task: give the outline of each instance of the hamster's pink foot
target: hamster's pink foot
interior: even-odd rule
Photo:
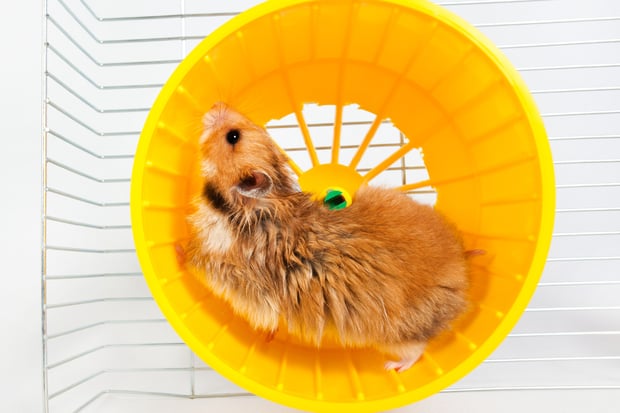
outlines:
[[[388,347],[387,345],[388,353],[402,357],[399,361],[387,361],[385,364],[385,370],[394,370],[399,373],[401,373],[412,367],[422,355],[426,346],[426,342],[409,342],[407,343],[394,344]]]
[[[186,262],[186,254],[184,249],[180,244],[176,243],[174,244],[177,262],[178,263],[180,267],[184,267]]]
[[[484,255],[486,254],[486,250],[480,249],[473,249],[471,250],[466,250],[465,253],[465,257],[468,258]]]
[[[385,364],[385,369],[389,371],[390,370],[394,370],[399,373],[401,373],[409,369],[417,360],[417,359],[402,359],[399,361],[387,361]]]

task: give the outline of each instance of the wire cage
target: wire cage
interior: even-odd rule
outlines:
[[[126,2],[115,0],[48,0],[45,5],[43,244],[44,399],[46,411],[190,411],[224,396],[230,408],[250,394],[220,377],[190,351],[169,326],[150,295],[137,262],[129,219],[129,185],[133,156],[142,125],[156,95],[174,68],[199,41],[235,14],[259,2],[250,0],[222,2],[193,0]],[[481,404],[475,411],[495,411],[487,395],[499,394],[517,397],[534,392],[539,399],[556,400],[568,391],[574,397],[596,394],[597,406],[612,408],[620,390],[620,141],[620,5],[610,0],[583,2],[576,0],[455,0],[438,2],[471,22],[500,47],[526,79],[544,117],[554,156],[557,185],[556,225],[550,256],[537,292],[516,328],[497,351],[471,374],[432,399],[458,395],[470,395]],[[421,155],[414,150],[377,176],[373,183],[400,185],[425,178],[426,170]],[[267,125],[276,140],[287,135],[287,151],[303,166],[303,139],[293,118],[286,118]],[[319,156],[329,156],[329,140],[321,141],[322,131],[332,125],[328,110],[310,105],[303,109]],[[382,159],[404,143],[402,134],[389,123],[384,123],[369,148],[369,159]],[[352,106],[344,111],[342,156],[347,156],[347,138],[367,129],[373,118]],[[432,205],[436,199],[433,190],[414,190],[410,196]],[[363,162],[357,166],[362,173],[371,167]]]

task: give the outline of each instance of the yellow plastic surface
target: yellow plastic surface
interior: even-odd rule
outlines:
[[[153,295],[170,323],[193,351],[218,372],[257,395],[304,410],[327,412],[373,412],[397,407],[425,398],[462,378],[489,355],[507,335],[527,305],[543,269],[552,233],[555,194],[551,158],[543,123],[524,84],[505,57],[475,29],[451,13],[424,0],[391,0],[339,1],[283,0],[264,3],[233,18],[200,43],[175,71],[161,91],[146,121],[136,154],[131,187],[131,207],[133,231],[140,263]],[[436,206],[458,224],[468,247],[487,250],[487,255],[474,258],[470,312],[456,322],[453,330],[432,341],[422,359],[404,374],[383,371],[384,356],[371,349],[343,349],[333,342],[318,350],[281,334],[268,344],[224,303],[209,293],[196,276],[179,268],[175,258],[174,242],[187,238],[186,212],[190,200],[199,188],[196,160],[201,117],[216,101],[225,101],[260,124],[295,112],[304,134],[314,168],[303,172],[295,165],[304,189],[320,194],[330,187],[344,188],[350,194],[410,150],[421,146],[430,179],[400,189],[434,186],[438,195]],[[338,165],[339,133],[334,133],[332,164],[320,166],[300,110],[305,103],[335,104],[337,121],[344,105],[355,104],[378,116],[350,165]],[[408,144],[363,176],[354,171],[381,120],[388,118],[408,137]]]

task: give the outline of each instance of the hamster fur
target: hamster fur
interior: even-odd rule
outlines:
[[[307,193],[301,192],[284,155],[265,130],[223,103],[218,103],[203,117],[204,131],[200,139],[201,170],[204,181],[203,193],[194,201],[195,211],[189,216],[190,234],[188,243],[179,249],[183,261],[205,273],[207,284],[256,329],[275,334],[282,319],[289,333],[318,346],[326,329],[334,329],[345,346],[370,346],[399,359],[385,363],[385,369],[406,370],[421,356],[428,340],[449,328],[449,324],[467,308],[468,271],[465,251],[455,228],[431,207],[419,204],[397,190],[366,186],[359,188],[351,205],[343,210],[330,210]]]

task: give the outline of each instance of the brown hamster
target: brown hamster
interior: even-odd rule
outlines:
[[[179,250],[183,260],[206,274],[207,283],[256,329],[275,334],[282,319],[289,333],[318,346],[327,328],[335,330],[344,346],[371,346],[400,359],[386,363],[386,369],[406,370],[421,356],[428,340],[446,329],[467,308],[466,291],[468,287],[466,254],[455,228],[430,207],[419,204],[396,190],[364,186],[356,192],[352,205],[342,210],[331,210],[307,193],[301,192],[284,155],[265,130],[223,103],[217,103],[204,117],[204,132],[200,139],[201,169],[204,180],[202,196],[195,200],[196,211],[189,216],[190,236],[188,244]]]

